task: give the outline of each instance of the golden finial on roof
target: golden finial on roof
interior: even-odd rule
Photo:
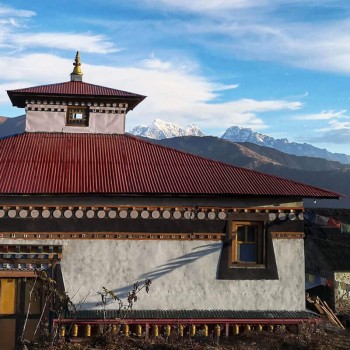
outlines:
[[[75,62],[73,63],[74,67],[73,71],[71,74],[71,81],[82,81],[82,76],[83,74],[81,70],[80,54],[78,50],[75,57]]]

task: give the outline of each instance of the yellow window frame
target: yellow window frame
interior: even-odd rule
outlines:
[[[255,266],[259,265],[263,266],[265,262],[265,238],[263,226],[263,222],[257,221],[233,221],[231,231],[232,239],[231,260],[231,264],[237,265],[250,266],[250,265]],[[256,245],[256,261],[241,261],[239,258],[239,249],[242,244],[252,245]],[[255,227],[254,240],[249,240],[249,227]],[[244,239],[241,237],[239,237],[239,233],[238,231],[240,227],[244,227]]]

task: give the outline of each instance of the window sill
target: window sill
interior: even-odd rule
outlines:
[[[237,269],[235,268],[244,269],[266,269],[266,265],[264,264],[254,264],[236,263],[238,264],[233,264],[228,268]]]

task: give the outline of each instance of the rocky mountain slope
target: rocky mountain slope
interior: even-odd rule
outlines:
[[[278,139],[256,132],[251,129],[247,128],[242,128],[237,126],[233,126],[228,128],[222,136],[222,138],[235,142],[251,142],[255,144],[274,148],[283,152],[300,156],[304,156],[324,158],[330,160],[338,161],[346,164],[350,164],[350,156],[348,155],[337,153],[331,153],[325,149],[321,149],[306,143],[302,143],[290,142],[286,138]]]
[[[233,126],[228,128],[222,136],[222,138],[233,142],[250,142],[258,145],[265,146],[276,149],[285,153],[301,156],[316,157],[341,162],[345,164],[350,164],[350,156],[345,154],[335,153],[330,152],[325,149],[318,148],[310,144],[304,143],[289,142],[287,138],[278,139],[256,132],[251,129]],[[199,128],[199,127],[193,124],[185,128],[183,128],[173,123],[165,122],[158,119],[148,126],[137,126],[129,132],[134,135],[160,140],[161,139],[184,136],[204,136],[204,134]]]
[[[11,118],[0,116],[0,137],[3,137],[20,133],[24,131],[25,129],[25,115],[22,115],[17,117]]]

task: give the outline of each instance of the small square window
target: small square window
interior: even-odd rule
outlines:
[[[67,116],[66,125],[73,126],[88,126],[89,119],[88,116],[88,109],[86,108],[68,108],[67,112]]]

